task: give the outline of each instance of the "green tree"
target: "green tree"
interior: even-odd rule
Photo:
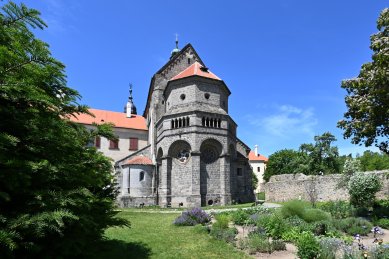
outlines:
[[[372,61],[367,63],[363,64],[358,77],[351,79],[342,81],[342,88],[346,89],[347,93],[345,100],[348,110],[344,115],[345,119],[338,121],[338,127],[344,130],[344,138],[351,138],[352,143],[368,146],[374,145],[387,154],[389,154],[389,63],[389,9],[385,8],[381,13],[378,19],[377,24],[378,32],[371,36],[371,43],[370,47],[373,52]]]
[[[296,167],[299,160],[300,154],[300,153],[294,150],[288,149],[285,149],[278,151],[269,156],[269,157],[266,169],[263,177],[265,181],[269,181],[270,177],[274,175],[295,173],[296,171]]]
[[[357,158],[360,162],[362,171],[367,171],[380,170],[389,169],[389,155],[384,153],[380,153],[369,151],[365,151],[362,156],[361,156]]]
[[[306,171],[310,174],[318,174],[319,172],[328,173],[340,173],[340,164],[338,151],[337,147],[331,146],[336,139],[330,132],[326,132],[320,135],[314,137],[315,143],[313,144],[302,144],[300,147],[300,152],[304,154],[307,157],[306,162],[307,167]]]
[[[39,11],[10,2],[1,6],[0,17],[0,202],[0,254],[2,258],[46,258],[77,257],[90,248],[91,243],[101,238],[106,227],[127,223],[114,217],[116,213],[114,209],[115,187],[113,180],[111,162],[94,148],[86,145],[90,139],[99,134],[112,137],[107,125],[97,126],[96,130],[90,132],[80,125],[75,124],[66,119],[74,114],[87,112],[87,107],[78,104],[79,94],[74,90],[66,86],[66,78],[64,72],[64,65],[52,57],[47,44],[36,38],[29,28],[45,28],[45,24],[39,17]]]

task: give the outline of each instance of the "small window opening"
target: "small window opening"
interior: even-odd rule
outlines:
[[[188,64],[190,64],[190,58],[187,59]]]
[[[185,100],[186,97],[185,94],[181,94],[180,98],[181,100]]]
[[[243,176],[242,169],[243,168],[237,168],[237,176]]]
[[[209,99],[210,98],[210,94],[209,93],[205,93],[204,95],[205,99]]]
[[[143,181],[145,177],[145,173],[142,171],[141,173],[140,171],[139,177],[139,181]]]
[[[257,167],[257,172],[260,172],[260,167]]]
[[[212,199],[208,201],[208,205],[210,206],[214,204],[212,203],[214,203]]]

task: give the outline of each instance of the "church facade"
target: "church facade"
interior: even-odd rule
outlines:
[[[115,166],[121,191],[117,201],[124,207],[142,204],[148,205],[173,206],[180,205],[186,207],[211,205],[216,204],[223,205],[235,202],[246,202],[255,200],[251,180],[251,168],[248,162],[248,154],[250,150],[236,135],[237,126],[228,113],[228,98],[231,93],[226,84],[206,67],[192,46],[188,44],[180,51],[177,46],[173,51],[170,59],[151,79],[146,107],[143,115],[147,121],[149,145],[135,153],[128,156],[116,162]]]
[[[101,151],[114,159],[114,165],[119,191],[117,201],[120,207],[130,207],[142,205],[177,206],[189,207],[213,205],[224,205],[236,202],[249,202],[255,199],[248,156],[250,148],[236,137],[237,125],[228,113],[229,97],[231,93],[224,81],[210,71],[190,43],[180,50],[176,41],[176,48],[172,51],[170,59],[151,79],[146,107],[143,116],[137,116],[130,89],[130,97],[123,113],[119,114],[107,111],[99,111],[102,115],[96,116],[97,121],[112,122],[116,125],[114,130],[120,132],[119,143],[110,144],[118,149],[109,149]],[[135,139],[139,142],[134,150],[130,148]],[[80,123],[88,124],[86,118],[78,118]],[[109,114],[117,116],[114,122]],[[119,121],[122,126],[117,127]]]

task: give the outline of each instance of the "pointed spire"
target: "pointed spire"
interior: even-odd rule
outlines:
[[[134,105],[132,93],[132,85],[130,82],[129,87],[129,94],[128,101],[124,109],[124,113],[125,112],[127,117],[129,118],[133,115],[136,115],[137,113],[136,106]]]
[[[171,56],[170,59],[181,51],[180,50],[178,47],[178,35],[177,33],[175,34],[176,38],[175,43],[176,45],[175,50],[174,48],[171,52]]]

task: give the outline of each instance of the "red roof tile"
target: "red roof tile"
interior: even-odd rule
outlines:
[[[200,69],[204,67],[198,62],[196,62],[190,66],[183,71],[178,74],[170,80],[170,81],[179,79],[196,75],[199,76],[213,79],[220,80],[222,80],[214,74],[208,70]]]
[[[134,157],[129,159],[123,164],[126,165],[153,165],[152,161],[148,157],[142,156],[136,156]]]
[[[75,116],[77,117],[71,116],[69,119],[74,122],[91,125],[93,122],[97,124],[106,123],[114,123],[115,127],[132,129],[144,130],[148,130],[146,125],[146,121],[144,117],[138,115],[134,115],[130,118],[127,118],[125,113],[116,112],[103,110],[93,109],[88,109],[96,117],[93,117],[87,114],[80,114]]]
[[[250,151],[249,156],[249,161],[262,161],[267,162],[268,160],[268,158],[264,156],[259,154],[256,156],[254,152],[255,151]]]

